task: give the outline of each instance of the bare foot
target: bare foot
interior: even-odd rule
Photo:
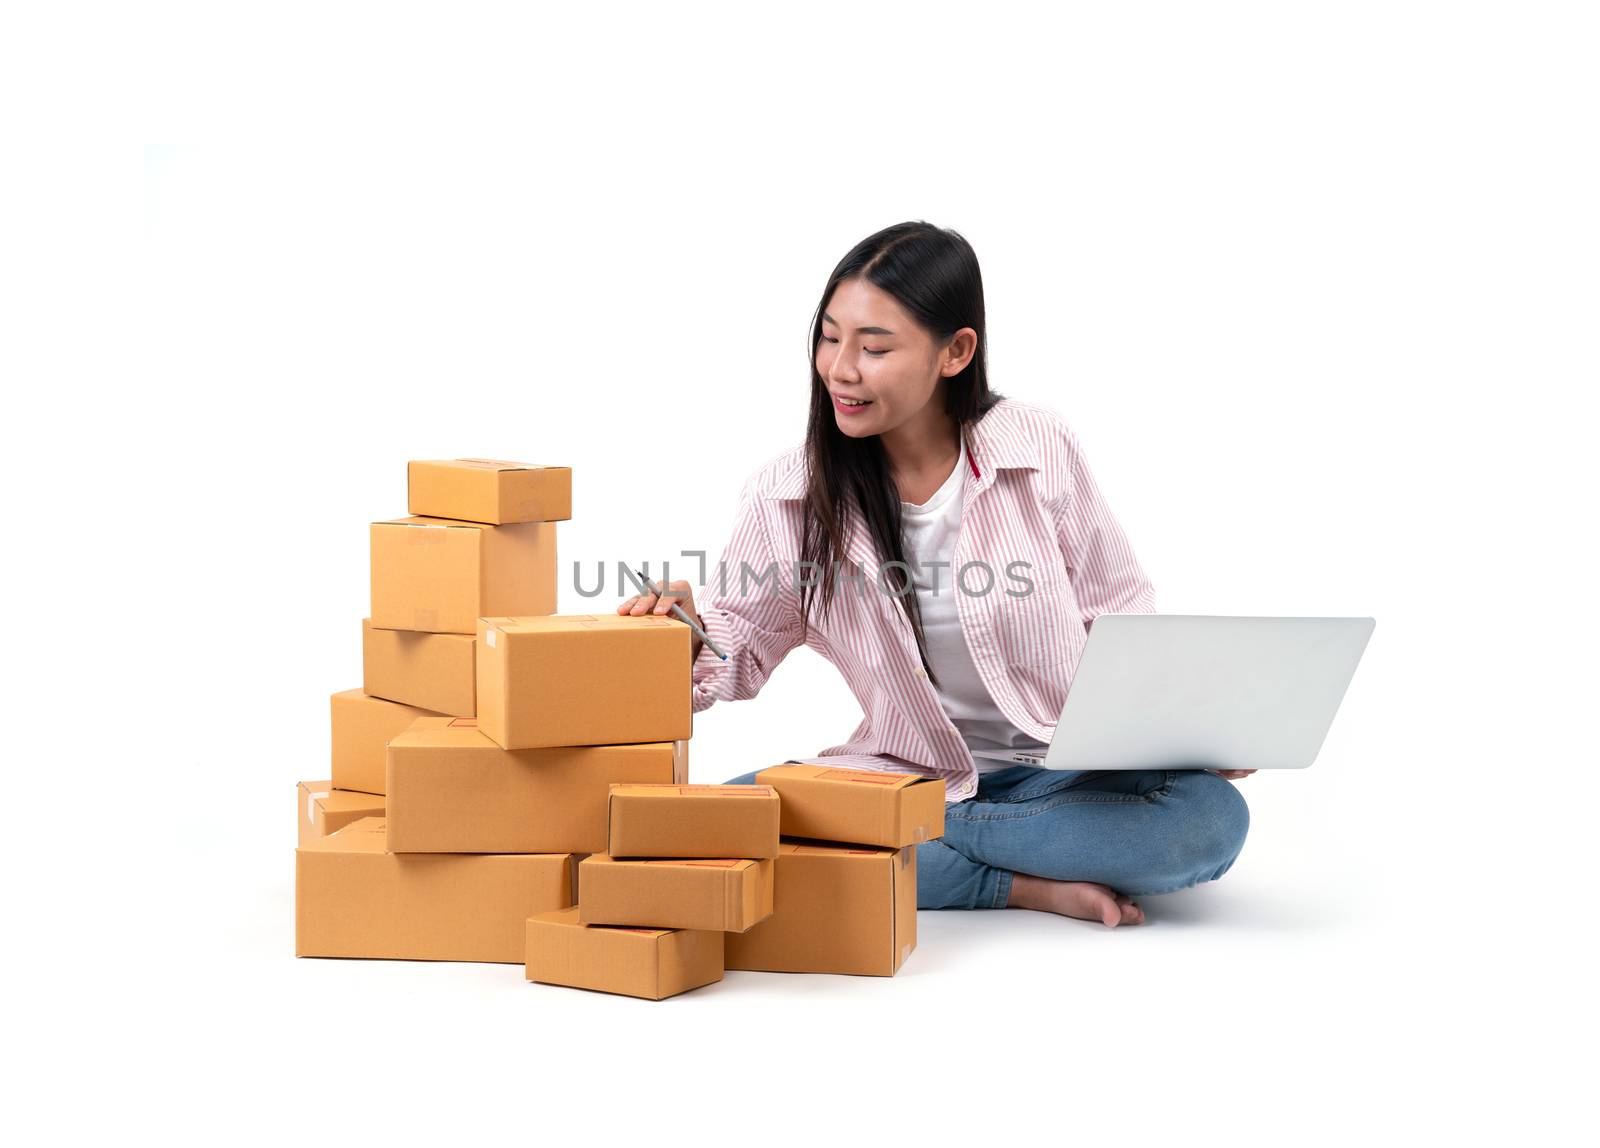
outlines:
[[[1125,924],[1143,924],[1144,912],[1132,899],[1102,884],[1090,882],[1056,881],[1015,872],[1007,906],[1045,911],[1079,919],[1099,921],[1109,927]]]

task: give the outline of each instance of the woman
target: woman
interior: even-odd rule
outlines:
[[[1241,850],[1249,813],[1230,781],[1248,771],[1061,772],[1005,763],[976,753],[1047,744],[1094,617],[1103,612],[1154,612],[1153,589],[1095,484],[1074,431],[1054,412],[994,394],[987,385],[984,297],[976,255],[961,235],[920,221],[890,227],[860,242],[834,269],[813,320],[810,416],[805,442],[768,463],[744,483],[733,536],[703,589],[707,602],[697,611],[687,580],[619,604],[619,614],[665,613],[677,600],[728,655],[727,662],[693,642],[693,710],[755,695],[788,652],[804,642],[840,669],[865,713],[850,740],[803,761],[931,775],[946,780],[946,835],[917,848],[919,908],[1032,908],[1114,925],[1143,923],[1137,898],[1220,878]]]

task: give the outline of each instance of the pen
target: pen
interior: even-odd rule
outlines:
[[[669,611],[678,619],[688,625],[695,635],[722,660],[727,661],[728,655],[719,649],[701,627],[695,624],[681,606],[674,601]],[[666,595],[642,574],[629,570],[630,575],[634,577],[637,583],[642,582],[642,585],[659,598]]]

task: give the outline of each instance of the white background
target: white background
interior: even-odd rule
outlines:
[[[1591,425],[1597,366],[1596,24],[1580,4],[947,5],[505,7],[161,6],[0,17],[0,98],[25,138],[5,149],[0,329],[6,391],[11,812],[6,839],[10,1077],[34,1134],[361,1143],[557,1136],[991,1138],[1269,1141],[1456,1133],[1570,1137],[1595,1019],[1590,978],[1594,651]],[[293,959],[291,793],[327,773],[327,694],[359,683],[369,520],[405,513],[404,461],[466,454],[572,465],[575,517],[558,530],[561,561],[659,561],[724,543],[741,479],[804,435],[809,321],[830,268],[865,234],[911,217],[958,229],[975,245],[985,274],[993,387],[1066,415],[1169,613],[1375,615],[1378,629],[1313,769],[1247,778],[1251,838],[1222,882],[1147,902],[1148,925],[1114,930],[1028,912],[921,913],[919,949],[893,980],[730,973],[721,984],[660,1004],[525,984],[517,967]],[[860,714],[833,668],[802,648],[757,698],[697,714],[691,777],[710,782],[844,740]],[[573,593],[562,613],[615,607]]]

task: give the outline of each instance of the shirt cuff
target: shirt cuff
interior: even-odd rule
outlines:
[[[701,627],[716,645],[729,655],[728,661],[724,661],[704,641],[692,667],[692,712],[697,713],[709,707],[724,696],[720,686],[731,671],[733,654],[730,630],[721,612],[713,607],[700,612]]]

